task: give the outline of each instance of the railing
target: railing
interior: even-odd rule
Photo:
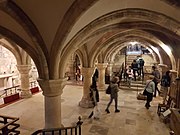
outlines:
[[[21,91],[20,86],[21,85],[17,85],[15,86],[11,86],[13,87],[6,88],[3,90],[0,91],[5,91],[1,93],[3,94],[0,94],[0,97],[4,97],[18,93]],[[37,81],[31,81],[30,84],[30,88],[34,88],[34,87],[38,86]]]
[[[75,126],[69,127],[55,128],[47,129],[43,129],[35,131],[32,135],[53,135],[57,134],[62,135],[81,135],[81,126],[83,122],[81,121],[81,117],[77,118],[79,119]]]
[[[1,115],[0,116],[1,120],[0,118],[0,125],[1,123],[0,128],[0,135],[9,135],[9,133],[12,135],[19,135],[20,133],[20,131],[16,130],[19,126],[20,128],[20,125],[16,123],[14,123],[20,119],[18,118],[12,117]]]
[[[0,97],[4,97],[14,94],[18,93],[19,90],[20,92],[20,85],[16,85],[18,86],[8,87],[10,88],[6,88],[2,91],[4,91],[0,96]]]
[[[33,88],[38,86],[38,84],[36,80],[34,80],[30,82],[30,88]]]

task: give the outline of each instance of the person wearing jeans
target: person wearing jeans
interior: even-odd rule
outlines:
[[[153,82],[154,80],[155,86],[154,97],[156,97],[157,90],[160,95],[160,92],[158,88],[158,84],[160,81],[160,77],[161,79],[160,74],[160,73],[156,66],[152,66],[152,74],[154,77]]]
[[[110,113],[109,108],[114,98],[115,104],[115,112],[120,112],[120,110],[118,110],[118,94],[119,88],[117,83],[119,82],[119,78],[118,77],[114,77],[111,82],[110,84],[111,92],[110,96],[110,100],[108,104],[106,109],[104,110],[108,113]]]
[[[155,76],[151,75],[149,76],[149,80],[146,81],[146,87],[145,85],[146,90],[145,88],[146,92],[146,94],[147,98],[145,106],[148,110],[150,106],[150,104],[151,100],[152,102],[153,97],[153,93],[155,90],[155,85],[154,80],[153,82],[154,77]]]
[[[170,86],[171,82],[171,80],[170,73],[171,75],[170,71],[166,71],[165,75],[162,76],[161,83],[161,88],[163,91],[163,103],[164,105],[168,94],[168,90]]]

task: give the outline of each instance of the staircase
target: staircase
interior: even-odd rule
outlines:
[[[119,89],[120,87],[121,90],[134,91],[140,92],[144,90],[145,84],[144,82],[140,80],[138,81],[133,81],[132,79],[130,87],[129,86],[127,82],[128,81],[122,80],[124,81],[121,81]]]
[[[138,55],[133,54],[129,54],[128,56],[127,54],[127,58],[126,62],[127,66],[130,66],[134,59],[136,59]]]

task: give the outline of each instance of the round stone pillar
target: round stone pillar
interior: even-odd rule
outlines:
[[[97,66],[98,72],[99,70],[98,83],[98,90],[105,90],[106,86],[105,85],[105,70],[107,66],[107,63],[98,63]]]
[[[107,73],[110,77],[111,80],[113,73],[112,69],[113,65],[114,64],[110,63],[107,65]]]
[[[44,97],[45,115],[45,127],[46,129],[51,128],[57,128],[62,127],[61,120],[61,97],[62,91],[65,85],[65,83],[67,80],[67,78],[63,79],[53,80],[48,80],[38,79],[38,82],[43,92]]]
[[[79,103],[80,106],[86,108],[92,107],[92,102],[90,101],[89,94],[90,90],[90,86],[92,83],[92,78],[94,71],[95,68],[86,68],[82,67],[81,70],[83,72],[81,72],[83,76],[83,85],[84,83],[83,88],[83,96],[80,102]]]
[[[30,84],[29,79],[29,72],[31,68],[31,66],[29,65],[17,65],[17,68],[20,74],[21,86],[21,97],[24,98],[28,98],[32,96],[29,86],[29,82]]]

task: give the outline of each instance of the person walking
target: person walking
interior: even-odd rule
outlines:
[[[137,57],[138,69],[138,76],[144,78],[144,63],[145,63],[142,57],[140,56]]]
[[[161,79],[160,74],[160,73],[156,66],[152,66],[152,73],[151,73],[154,77],[153,82],[154,80],[155,86],[154,97],[156,97],[156,96],[157,90],[160,95],[160,92],[158,88],[158,84],[160,81],[160,77]]]
[[[108,113],[110,113],[109,108],[114,98],[115,104],[115,112],[119,112],[121,111],[117,108],[118,106],[118,96],[119,88],[117,83],[119,82],[119,78],[117,77],[113,77],[110,84],[111,92],[110,96],[110,100],[108,104],[106,109],[104,110]]]
[[[131,63],[131,67],[133,70],[134,79],[136,82],[136,74],[140,74],[138,72],[138,64],[135,59],[134,61],[133,59],[132,65]]]
[[[97,87],[96,81],[93,81],[92,85],[90,87],[90,97],[92,101],[94,106],[93,110],[88,117],[89,118],[90,118],[94,115],[95,115],[96,112],[94,112],[95,108],[97,112],[99,110],[98,107],[99,97],[99,93]],[[95,120],[97,118],[98,120],[98,117],[96,116],[94,116]]]
[[[163,92],[163,103],[164,105],[168,94],[168,90],[170,86],[171,81],[170,72],[171,71],[168,71],[165,73],[166,74],[162,76],[161,83],[161,88]]]
[[[153,97],[153,93],[155,90],[155,85],[154,80],[153,82],[154,76],[153,75],[149,75],[149,80],[146,81],[145,92],[147,97],[145,106],[148,110],[150,106],[150,102],[152,101]]]
[[[126,74],[127,72],[127,82],[130,89],[131,86],[131,81],[133,77],[133,69],[132,71],[131,66],[129,66],[129,69],[128,67]]]

